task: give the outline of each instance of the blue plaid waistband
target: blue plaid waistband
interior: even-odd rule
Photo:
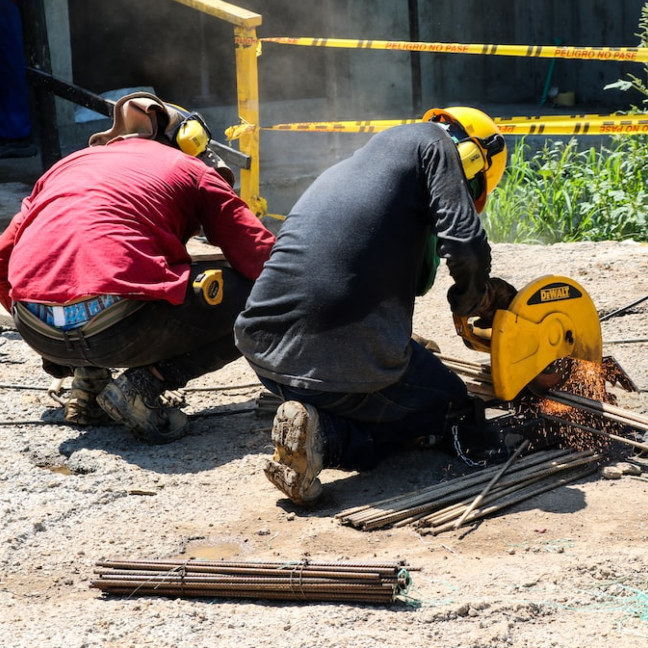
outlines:
[[[83,326],[92,318],[124,298],[120,296],[107,294],[98,296],[71,304],[63,306],[54,306],[31,302],[21,302],[27,309],[42,321],[51,326],[64,330],[69,330]]]

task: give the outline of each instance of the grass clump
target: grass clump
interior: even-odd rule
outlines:
[[[516,143],[504,177],[489,199],[484,221],[486,230],[492,242],[523,243],[545,243],[583,241],[626,240],[648,241],[648,137],[640,135],[612,136],[608,146],[579,150],[575,140],[546,142],[541,150],[533,153],[523,137]],[[630,73],[627,78],[608,85],[605,89],[635,90],[645,97],[643,104],[648,104],[648,82]],[[648,47],[648,2],[642,7],[638,35],[640,47]],[[644,71],[648,79],[648,66],[644,66]],[[632,112],[645,112],[634,107]]]
[[[648,136],[617,136],[611,139],[612,146],[579,150],[575,138],[568,141],[549,141],[539,150],[533,153],[524,138],[520,139],[512,152],[504,177],[489,199],[483,223],[492,242],[549,244],[557,242],[624,240],[648,241]]]

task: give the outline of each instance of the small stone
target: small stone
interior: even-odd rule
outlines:
[[[617,480],[622,478],[623,474],[622,470],[615,466],[606,466],[602,468],[601,474],[604,479],[613,480]]]
[[[626,475],[641,475],[642,471],[640,466],[626,462],[621,462],[617,464],[616,463],[616,467],[621,470],[622,474]]]

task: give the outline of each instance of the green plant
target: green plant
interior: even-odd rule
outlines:
[[[533,153],[524,138],[518,141],[513,151],[503,180],[490,197],[484,219],[484,225],[491,240],[495,242],[528,243],[549,243],[585,240],[593,241],[634,239],[648,241],[648,191],[648,138],[644,136],[612,138],[612,146],[579,150],[575,140],[546,142],[542,149]]]
[[[534,243],[587,240],[592,241],[633,239],[648,242],[648,137],[639,135],[610,137],[610,145],[579,151],[575,139],[568,141],[547,141],[542,149],[533,153],[523,138],[516,143],[503,179],[489,199],[483,225],[493,242]],[[630,73],[627,78],[605,87],[623,90],[635,89],[645,96],[644,103],[648,103],[648,83]],[[640,47],[648,47],[648,2],[641,9],[638,34]],[[648,78],[648,65],[644,69]]]
[[[634,74],[628,73],[627,78],[605,86],[605,89],[618,89],[623,91],[627,91],[631,89],[635,89],[646,97],[648,97],[648,84]],[[639,23],[639,32],[635,34],[640,39],[639,47],[645,48],[648,47],[648,2],[642,8]],[[644,66],[644,71],[648,77],[648,66]],[[644,103],[648,102],[648,99],[644,99]]]

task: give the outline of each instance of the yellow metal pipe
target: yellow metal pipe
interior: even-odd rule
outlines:
[[[253,125],[259,125],[259,107],[257,53],[257,47],[258,43],[255,29],[238,25],[234,27],[237,77],[237,91],[239,118]],[[258,216],[262,216],[266,212],[267,207],[259,195],[260,174],[259,157],[259,133],[258,128],[252,128],[240,137],[239,145],[241,152],[248,154],[251,158],[250,169],[240,169],[240,195]]]
[[[259,105],[257,60],[258,42],[255,28],[262,24],[262,15],[219,0],[173,0],[206,14],[228,22],[234,25],[235,48],[237,79],[237,92],[238,114],[243,121],[253,124],[254,128],[240,138],[239,146],[241,152],[248,154],[251,158],[251,169],[240,169],[240,195],[258,216],[264,215],[267,211],[266,201],[259,196],[260,175],[259,158],[259,135],[257,127],[259,123]]]
[[[256,13],[219,0],[174,0],[174,1],[185,5],[238,26],[244,26],[250,28],[261,25],[262,21],[262,16]]]

